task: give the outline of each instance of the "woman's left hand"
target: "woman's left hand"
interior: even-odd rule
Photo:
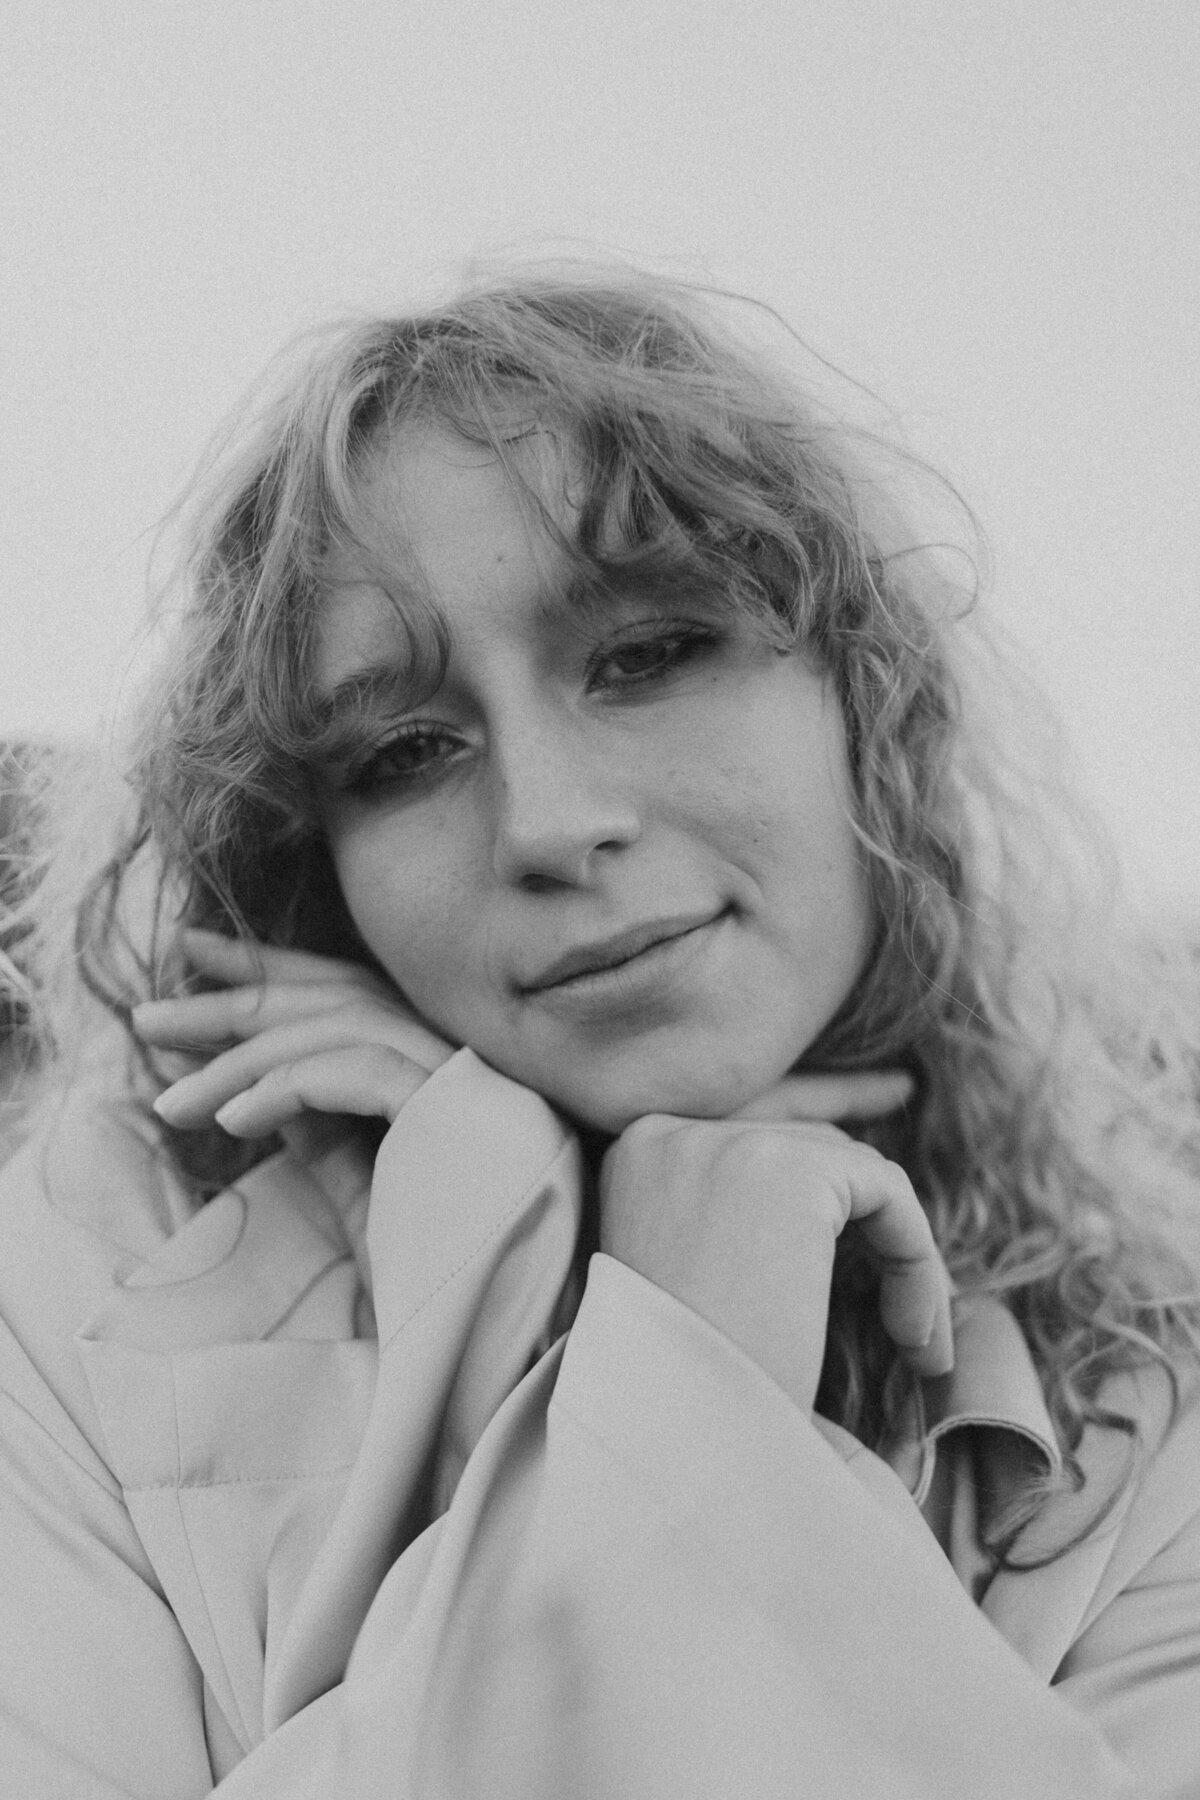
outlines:
[[[744,1349],[807,1412],[814,1404],[824,1352],[835,1242],[844,1226],[854,1220],[878,1259],[881,1272],[880,1310],[884,1326],[914,1371],[924,1377],[946,1373],[953,1361],[948,1278],[923,1210],[903,1169],[839,1129],[834,1120],[880,1116],[903,1104],[913,1084],[901,1071],[795,1076],[725,1120],[650,1114],[633,1122],[608,1149],[600,1174],[601,1248],[692,1308]]]
[[[201,974],[228,984],[217,991],[142,1004],[133,1011],[134,1029],[147,1044],[212,1055],[204,1067],[176,1081],[157,1098],[154,1109],[172,1127],[190,1128],[216,1120],[231,1136],[251,1138],[274,1133],[306,1112],[355,1114],[394,1120],[405,1102],[455,1049],[426,1027],[383,980],[355,963],[298,951],[251,945],[215,933],[191,930],[183,934],[188,960]]]

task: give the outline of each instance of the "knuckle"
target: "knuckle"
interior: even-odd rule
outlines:
[[[358,1023],[368,1014],[369,1008],[365,1005],[363,997],[355,994],[343,994],[329,1008],[330,1017],[349,1023]]]
[[[803,1149],[802,1140],[795,1133],[776,1129],[767,1123],[729,1133],[718,1144],[716,1153],[718,1161],[730,1163],[749,1174],[765,1175],[794,1167]]]
[[[348,994],[338,1001],[330,1011],[331,1024],[348,1040],[359,1041],[365,1044],[378,1044],[382,1030],[390,1023],[378,1002],[364,994]]]
[[[232,1015],[238,1021],[244,1023],[253,1023],[261,1017],[267,1002],[267,988],[265,984],[258,984],[251,986],[245,986],[231,992],[228,1001]]]
[[[849,1156],[861,1162],[864,1166],[885,1163],[888,1159],[869,1141],[852,1137],[846,1132],[838,1128],[834,1128],[836,1138],[844,1145]]]
[[[337,965],[329,971],[329,985],[336,991],[340,991],[342,997],[339,1004],[343,1006],[364,1007],[378,1001],[379,997],[369,977],[350,965]]]
[[[264,1073],[257,1085],[269,1092],[275,1092],[290,1087],[294,1080],[297,1064],[296,1059],[289,1059],[274,1065]]]
[[[648,1144],[658,1142],[666,1135],[674,1122],[666,1115],[650,1113],[640,1116],[627,1126],[621,1136],[621,1141],[632,1151],[639,1150]]]

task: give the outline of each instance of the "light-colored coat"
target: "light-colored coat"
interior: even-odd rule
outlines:
[[[370,1173],[344,1145],[306,1166],[285,1154],[196,1212],[131,1117],[74,1099],[25,1146],[0,1177],[0,1592],[0,1789],[26,1800],[189,1800],[219,1786],[224,1800],[470,1800],[775,1800],[804,1794],[838,1800],[1109,1800],[1116,1795],[1200,1796],[1200,1413],[1186,1405],[1167,1435],[1166,1382],[1127,1380],[1113,1402],[1136,1406],[1148,1447],[1135,1482],[1099,1529],[1041,1571],[996,1575],[978,1607],[966,1591],[980,1571],[964,1422],[1042,1442],[1050,1430],[1027,1355],[1009,1316],[984,1307],[965,1323],[956,1378],[929,1391],[929,1415],[891,1468],[836,1428],[808,1420],[746,1356],[697,1316],[610,1257],[593,1257],[581,1302],[571,1272],[581,1203],[577,1146],[547,1106],[461,1051],[403,1109]],[[1087,1491],[1044,1520],[1045,1542],[1067,1535],[1119,1478],[1128,1446],[1115,1433],[1086,1441]],[[940,1439],[943,1550],[920,1512]]]

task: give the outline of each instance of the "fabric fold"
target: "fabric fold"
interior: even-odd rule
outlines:
[[[268,1732],[340,1679],[362,1621],[389,1566],[445,1507],[483,1430],[511,1391],[546,1350],[572,1308],[571,1275],[578,1231],[581,1186],[578,1145],[543,1101],[494,1072],[466,1050],[458,1052],[409,1102],[386,1137],[377,1161],[367,1240],[380,1338],[380,1372],[356,1463],[335,1521],[315,1561],[277,1652],[266,1671],[265,1726]]]

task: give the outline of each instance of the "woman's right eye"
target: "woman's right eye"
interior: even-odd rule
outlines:
[[[443,729],[414,724],[405,726],[381,743],[364,751],[351,761],[342,774],[339,783],[343,791],[356,797],[367,798],[387,788],[410,787],[437,774],[459,746],[458,740]]]

